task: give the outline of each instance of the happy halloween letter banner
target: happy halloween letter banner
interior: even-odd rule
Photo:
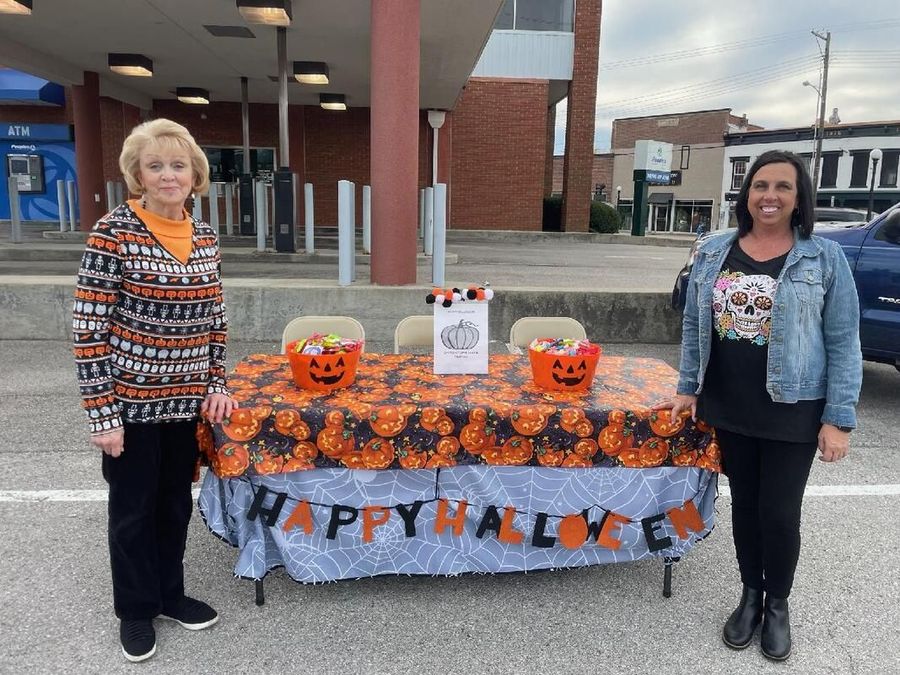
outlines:
[[[271,491],[264,486],[257,486],[254,498],[246,515],[248,522],[260,518],[267,527],[276,527],[281,519],[281,528],[286,534],[297,528],[307,535],[313,535],[317,528],[324,528],[326,540],[336,540],[339,531],[360,521],[362,525],[358,545],[372,544],[377,528],[387,525],[392,518],[402,520],[406,538],[416,537],[423,528],[431,528],[435,534],[461,537],[467,518],[476,524],[475,538],[482,539],[490,534],[504,544],[515,546],[525,543],[538,548],[551,548],[558,545],[575,550],[588,542],[617,551],[623,543],[617,536],[623,524],[634,522],[630,518],[611,511],[602,510],[603,514],[599,521],[590,519],[588,508],[578,514],[556,516],[543,512],[536,513],[531,531],[516,529],[515,520],[517,512],[513,506],[471,506],[464,500],[437,499],[390,506],[368,506],[360,508],[337,504],[330,505],[314,504],[331,510],[326,523],[315,523],[311,502],[302,500],[288,508],[288,494]],[[673,539],[662,532],[663,522],[667,520],[680,539],[688,539],[690,531],[701,535],[707,528],[693,501],[688,500],[681,506],[639,520],[648,549],[653,553],[672,547]],[[423,504],[436,503],[436,517],[427,520],[419,517]],[[550,520],[559,521],[555,528],[547,528]]]

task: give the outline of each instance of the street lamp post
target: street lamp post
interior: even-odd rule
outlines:
[[[868,208],[866,220],[869,221],[872,217],[874,201],[874,190],[878,164],[882,158],[882,150],[878,148],[875,148],[869,152],[869,157],[871,161],[872,171],[870,182],[869,198],[868,203]]]
[[[814,127],[813,150],[813,159],[811,169],[814,195],[817,190],[818,184],[819,150],[820,149],[819,140],[823,134],[824,122],[822,115],[818,114],[821,110],[821,89],[806,79],[802,84],[815,90],[817,94],[817,102],[816,106],[817,110],[816,122]]]
[[[622,215],[619,209],[619,204],[622,188],[620,185],[615,187],[616,195],[616,203],[615,207],[620,223],[621,228]]]

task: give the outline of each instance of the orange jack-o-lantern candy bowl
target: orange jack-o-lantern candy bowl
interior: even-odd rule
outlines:
[[[362,348],[362,341],[345,339],[332,335],[314,334],[307,338],[288,343],[286,350],[295,384],[300,388],[328,392],[351,386],[355,381],[359,358]]]
[[[529,347],[529,357],[535,384],[540,388],[557,391],[582,391],[588,389],[592,384],[600,355],[602,351],[601,347],[586,340],[576,340],[565,338],[536,338]]]

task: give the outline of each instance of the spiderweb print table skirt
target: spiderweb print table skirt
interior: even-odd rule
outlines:
[[[695,467],[664,467],[641,469],[600,467],[577,469],[477,465],[425,470],[383,470],[319,469],[269,476],[221,478],[207,471],[198,503],[209,530],[239,549],[234,575],[259,580],[275,567],[283,567],[296,582],[313,583],[390,574],[453,575],[468,572],[492,573],[573,567],[644,559],[649,556],[681,557],[713,529],[717,474]],[[456,531],[449,520],[460,513],[464,511]]]

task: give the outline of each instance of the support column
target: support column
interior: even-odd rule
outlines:
[[[562,231],[586,232],[589,228],[594,135],[601,11],[601,0],[579,0],[575,7],[575,24],[573,73],[569,88],[563,181]]]
[[[438,182],[443,183],[447,185],[446,196],[446,226],[448,230],[452,228],[451,206],[453,189],[451,172],[452,160],[453,122],[453,112],[446,112],[445,119],[438,140]]]
[[[97,72],[85,71],[83,75],[83,84],[72,86],[73,111],[78,197],[79,227],[81,231],[90,231],[94,225],[106,212],[102,196],[105,190],[103,177],[99,79]]]
[[[371,283],[386,285],[414,284],[416,280],[416,243],[418,212],[418,158],[420,47],[420,0],[371,0],[371,135],[372,234]]]
[[[297,191],[294,196],[295,212],[295,223],[300,223],[304,221],[304,185],[306,181],[305,166],[305,106],[299,105],[289,105],[288,114],[288,122],[290,142],[289,149],[289,167],[292,173],[297,174]]]
[[[544,196],[549,197],[553,191],[554,163],[555,137],[556,105],[548,106],[547,121],[547,133],[545,163],[544,188]]]

